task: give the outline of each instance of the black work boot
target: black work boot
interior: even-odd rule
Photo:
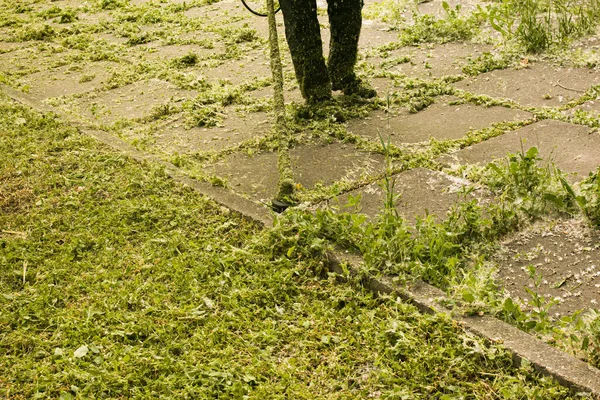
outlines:
[[[332,100],[332,96],[331,83],[327,82],[329,83],[323,87],[317,88],[311,88],[304,93],[303,94],[306,101],[308,105],[316,105],[328,102]]]
[[[359,97],[367,99],[376,97],[378,92],[360,79],[356,77],[353,79],[347,82],[339,82],[332,86],[332,90],[341,90],[345,95],[350,96],[355,95]]]

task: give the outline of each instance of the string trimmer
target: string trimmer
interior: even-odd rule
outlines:
[[[284,96],[283,89],[283,75],[282,64],[279,47],[278,36],[275,14],[280,8],[275,9],[274,0],[266,0],[267,10],[266,16],[268,19],[269,30],[270,62],[274,87],[274,106],[275,122],[274,127],[278,142],[278,165],[279,175],[278,194],[272,201],[272,207],[276,212],[281,212],[294,204],[293,198],[295,185],[294,183],[289,150],[289,132],[286,125]],[[266,15],[255,12],[249,7],[244,0],[242,2],[248,10],[257,15],[262,16]]]
[[[248,11],[257,16],[264,17],[268,17],[268,11],[267,13],[263,13],[256,11],[249,6],[245,0],[241,0],[242,3]],[[275,14],[280,11],[281,8],[279,6],[274,12]]]

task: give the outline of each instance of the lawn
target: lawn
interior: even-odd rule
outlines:
[[[317,276],[321,261],[318,257],[291,257],[282,248],[276,229],[263,230],[171,179],[158,167],[134,162],[94,141],[51,115],[38,114],[1,97],[0,102],[0,338],[0,397],[15,399],[44,398],[336,399],[367,398],[398,399],[570,399],[568,390],[534,373],[528,364],[514,368],[509,354],[496,345],[489,346],[465,332],[445,315],[426,315],[394,298],[381,298]]]

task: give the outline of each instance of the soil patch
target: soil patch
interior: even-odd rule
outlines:
[[[217,67],[203,70],[203,73],[208,77],[210,81],[215,82],[225,81],[235,85],[246,83],[256,79],[266,79],[271,77],[271,73],[269,60],[265,56],[262,50],[254,50],[245,55],[242,59],[229,61]]]

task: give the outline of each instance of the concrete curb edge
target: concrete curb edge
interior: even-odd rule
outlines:
[[[568,387],[577,392],[584,392],[590,394],[593,399],[600,399],[600,370],[564,352],[509,324],[489,315],[477,316],[462,316],[452,315],[452,319],[457,322],[467,331],[492,343],[500,344],[513,355],[515,364],[519,364],[523,359],[528,360],[538,372],[554,378],[563,385]],[[394,295],[415,306],[423,313],[450,313],[451,311],[440,305],[440,300],[446,299],[446,294],[441,290],[422,281],[417,282],[408,287],[396,285],[390,278],[376,278],[365,277],[360,279],[360,284],[365,288],[376,295]],[[327,263],[330,270],[343,280],[348,280],[344,276],[348,273],[355,278],[358,265],[362,260],[357,256],[335,252],[327,254]],[[343,263],[347,264],[349,268],[342,268]]]

